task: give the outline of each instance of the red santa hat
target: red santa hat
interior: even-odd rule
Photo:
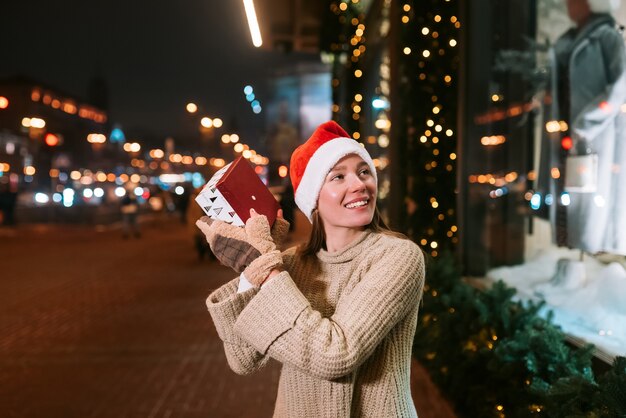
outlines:
[[[295,201],[300,210],[312,221],[311,215],[317,204],[318,197],[326,176],[337,162],[347,155],[356,154],[367,163],[376,183],[377,181],[376,170],[371,157],[362,145],[353,139],[334,121],[328,121],[319,126],[305,143],[296,148],[291,157],[290,168],[290,174],[295,196]]]

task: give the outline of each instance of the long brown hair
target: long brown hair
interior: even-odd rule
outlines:
[[[326,237],[322,219],[317,208],[311,213],[312,225],[311,233],[308,241],[298,247],[298,254],[302,256],[315,256],[319,250],[326,249]],[[375,207],[372,221],[365,227],[373,232],[386,234],[404,239],[409,239],[408,237],[401,233],[391,230],[384,221],[377,207]]]

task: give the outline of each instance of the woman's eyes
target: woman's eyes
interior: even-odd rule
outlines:
[[[364,175],[367,176],[371,175],[371,171],[368,169],[363,169],[358,172],[359,177]],[[345,177],[345,175],[343,174],[338,174],[333,176],[332,176],[330,180],[333,181],[339,180],[343,180]]]

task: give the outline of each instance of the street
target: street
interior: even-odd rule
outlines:
[[[142,224],[142,238],[123,240],[119,228],[86,226],[29,225],[0,229],[0,416],[8,417],[271,417],[279,374],[279,365],[275,362],[252,376],[237,376],[228,368],[220,341],[205,307],[205,297],[213,290],[235,275],[214,261],[198,261],[187,228],[174,218],[150,220]],[[421,417],[454,416],[436,412],[448,408],[440,400],[436,391],[423,375],[415,377],[414,398],[423,397],[427,405],[417,406]]]

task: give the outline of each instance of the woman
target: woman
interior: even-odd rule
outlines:
[[[211,294],[206,302],[225,349],[230,367],[237,373],[248,374],[263,366],[271,356],[283,364],[273,417],[417,417],[410,393],[411,352],[424,280],[424,260],[420,249],[411,241],[388,230],[376,209],[377,178],[373,162],[367,151],[334,122],[327,122],[319,127],[308,141],[295,150],[291,159],[290,174],[294,189],[296,203],[312,223],[311,237],[307,245],[280,253],[272,236],[279,235],[280,226],[270,230],[266,217],[252,213],[243,230],[217,221],[208,224],[204,218],[197,222],[220,260],[243,274]],[[233,242],[242,244],[239,253],[246,261],[232,255]]]

